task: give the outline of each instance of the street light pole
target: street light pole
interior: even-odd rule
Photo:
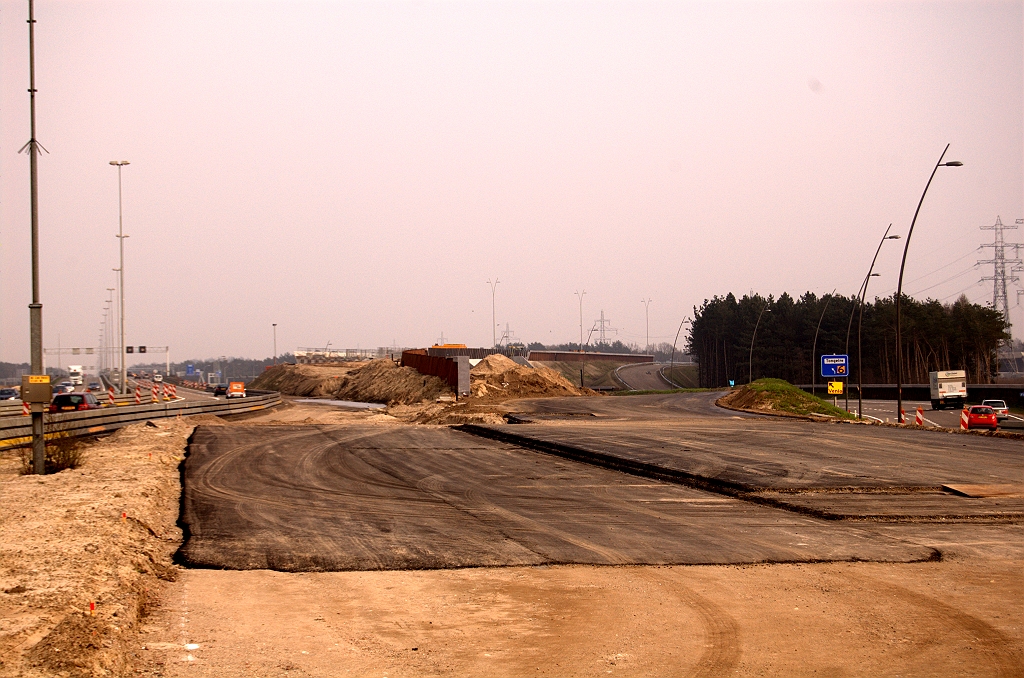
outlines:
[[[497,348],[496,329],[495,302],[495,292],[497,284],[501,281],[496,277],[493,283],[489,280],[486,283],[490,285],[492,292],[492,348]]]
[[[273,331],[273,343],[274,365],[278,364],[277,363],[277,359],[276,336],[276,329],[277,323],[272,323]]]
[[[818,322],[812,347],[812,395],[816,395],[816,374],[815,367],[817,362],[816,359],[816,344],[818,335],[823,318],[831,301],[834,296],[836,288],[833,291],[829,296]]]
[[[896,296],[896,339],[897,361],[897,419],[900,424],[904,424],[902,402],[902,382],[903,354],[901,342],[901,307],[902,285],[907,254],[914,227],[928,189],[939,167],[944,166],[957,167],[962,166],[962,162],[958,161],[942,162],[950,144],[947,144],[932,172],[920,199],[910,227],[902,258]]]
[[[114,305],[113,294],[117,288],[106,288],[108,292],[108,304],[107,311],[108,315],[107,326],[107,334],[105,352],[106,369],[110,370],[113,365],[113,347],[114,325],[115,321],[114,314]]]
[[[645,351],[650,351],[649,328],[649,305],[653,300],[649,298],[645,300],[641,298],[641,303],[645,304],[646,328],[646,342]]]
[[[766,302],[760,313],[756,322],[752,337],[748,361],[748,384],[752,382],[752,352],[756,335],[760,320],[763,314],[768,308],[768,303]]]
[[[575,293],[579,300],[580,330],[580,352],[585,354],[583,340],[583,316],[582,311],[583,297],[586,293],[585,289],[583,292],[576,291]],[[581,362],[580,377],[580,389],[584,388],[585,383],[584,381],[585,359]]]
[[[120,392],[123,394],[127,393],[126,374],[125,318],[124,303],[125,299],[124,284],[124,238],[128,237],[123,234],[122,178],[121,173],[122,167],[128,165],[129,161],[122,160],[118,161],[110,161],[109,164],[117,167],[118,171],[119,230],[118,234],[120,255],[119,275],[120,303],[119,321],[120,329]]]
[[[862,382],[861,343],[860,343],[863,307],[870,278],[879,276],[873,273],[873,269],[882,246],[886,240],[900,240],[900,235],[888,235],[893,223],[889,224],[879,243],[866,276],[858,293],[858,300],[851,312],[846,341],[846,354],[849,355],[849,341],[853,317],[859,308],[858,345],[858,419],[862,418],[861,414],[862,402]],[[846,409],[849,410],[849,389],[847,388]]]

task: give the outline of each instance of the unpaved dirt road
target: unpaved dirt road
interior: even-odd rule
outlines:
[[[305,456],[279,444],[299,421],[321,422],[297,407],[224,428],[204,444],[229,443],[206,464],[228,455],[223,473],[205,473],[199,503],[219,494],[235,517],[207,507],[207,526],[228,525],[258,554],[262,539],[281,546],[293,532],[298,546],[317,519],[323,522],[326,543],[352,554],[373,554],[407,528],[403,540],[449,527],[454,538],[431,542],[450,554],[470,553],[504,529],[511,548],[529,545],[542,564],[431,570],[305,572],[186,570],[175,583],[162,583],[161,604],[148,619],[136,649],[136,674],[171,676],[496,676],[939,675],[1024,676],[1024,528],[1013,521],[1001,524],[947,521],[870,523],[816,520],[776,508],[753,506],[759,519],[743,521],[739,505],[708,510],[707,493],[668,485],[655,497],[699,501],[639,502],[626,485],[664,485],[479,439],[456,445],[456,431],[388,424],[378,415],[351,415],[348,433],[330,433],[334,426],[313,427]],[[745,565],[546,565],[572,539],[608,548],[641,544],[675,554],[705,550],[707,559],[724,547],[756,546]],[[769,537],[792,529],[793,519],[822,536],[811,550],[838,545],[869,550],[885,543],[936,553],[941,559],[924,562],[811,562],[756,564],[766,545],[790,550],[812,546]],[[296,502],[295,487],[281,480],[317,457],[344,461],[344,470]],[[702,405],[671,400],[636,427],[650,433],[652,419],[698,418]],[[248,436],[254,456],[230,458],[230,446]],[[405,431],[442,431],[446,445],[424,444],[422,435]],[[368,530],[402,502],[385,532]],[[331,532],[331,521],[342,521],[350,542]],[[506,464],[505,475],[479,479],[497,464]],[[441,508],[451,519],[435,524],[429,519]],[[607,419],[637,416],[609,411],[595,413]],[[379,481],[386,476],[394,487],[382,497]],[[636,562],[644,550],[620,548]],[[699,438],[703,446],[714,438],[710,426]],[[633,400],[626,409],[642,410],[651,404]],[[543,471],[525,475],[525,459]],[[379,437],[360,429],[371,424],[383,431]],[[823,427],[808,430],[809,440],[817,441]],[[389,445],[350,444],[375,438]],[[300,516],[303,505],[320,517]],[[1005,473],[998,453],[995,476]],[[265,422],[266,435],[251,433]],[[593,403],[607,409],[609,397]]]

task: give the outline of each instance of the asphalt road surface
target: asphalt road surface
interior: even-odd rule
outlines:
[[[659,363],[642,363],[633,365],[626,365],[616,370],[615,375],[632,390],[665,390],[675,387],[661,376],[660,369],[666,365]]]
[[[184,467],[183,521],[188,537],[179,554],[184,563],[197,567],[299,571],[404,569],[571,563],[619,565],[877,560],[901,562],[932,559],[935,550],[862,525],[840,525],[730,497],[565,460],[445,428],[394,426],[241,426],[197,428]]]

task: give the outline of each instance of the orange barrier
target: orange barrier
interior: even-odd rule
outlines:
[[[918,406],[915,418],[915,424],[919,426],[924,425],[924,420],[923,409]]]
[[[960,428],[966,431],[969,427],[968,422],[969,417],[968,416],[968,411],[965,407],[961,412]]]

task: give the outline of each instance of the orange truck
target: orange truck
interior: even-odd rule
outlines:
[[[245,384],[244,382],[234,381],[230,382],[226,393],[226,398],[246,397]]]

